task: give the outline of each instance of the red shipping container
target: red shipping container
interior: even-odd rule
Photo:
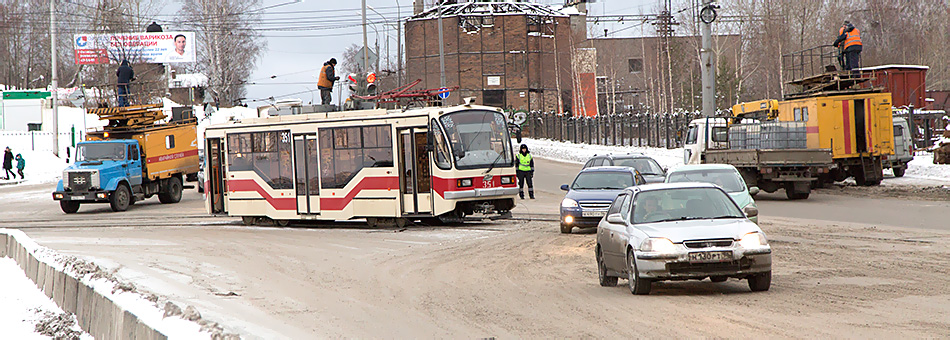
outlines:
[[[913,104],[914,108],[923,108],[926,103],[926,73],[929,68],[928,66],[912,65],[885,65],[881,66],[862,68],[861,71],[870,72],[873,76],[871,83],[875,87],[884,87],[884,91],[892,93],[892,105],[897,108]]]

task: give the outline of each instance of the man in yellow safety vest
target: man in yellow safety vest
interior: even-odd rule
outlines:
[[[519,187],[519,195],[521,199],[524,199],[524,187],[526,181],[527,183],[530,200],[535,198],[533,187],[533,179],[534,165],[533,158],[528,149],[527,145],[523,144],[520,147],[520,152],[516,156],[518,162],[516,171]]]

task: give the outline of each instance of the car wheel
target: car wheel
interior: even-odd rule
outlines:
[[[905,173],[906,168],[902,167],[897,167],[893,168],[893,173],[895,177],[903,177]]]
[[[751,290],[756,292],[761,291],[765,291],[769,290],[771,281],[771,271],[759,274],[752,275],[748,279],[748,283]]]
[[[561,223],[560,228],[561,233],[565,234],[569,234],[572,232],[573,226],[569,225],[562,224]]]
[[[710,281],[715,283],[719,283],[727,281],[728,277],[724,276],[711,276],[710,279]]]
[[[130,204],[131,198],[131,194],[129,188],[123,184],[120,184],[112,194],[110,198],[110,205],[113,211],[117,212],[126,211]]]
[[[606,287],[613,287],[617,285],[618,281],[617,277],[607,275],[607,269],[605,263],[603,259],[603,254],[601,249],[599,245],[596,248],[596,253],[595,253],[598,269],[599,281],[601,286]]]
[[[72,214],[78,212],[78,211],[80,207],[80,202],[70,201],[64,200],[60,200],[60,203],[62,211],[67,214]]]
[[[648,279],[640,278],[636,264],[634,254],[632,250],[628,250],[627,255],[627,260],[628,282],[629,288],[632,294],[639,295],[646,295],[650,293],[651,289],[652,281]]]

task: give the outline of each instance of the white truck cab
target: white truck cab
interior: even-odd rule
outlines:
[[[728,135],[728,126],[725,118],[709,118],[694,119],[689,123],[684,144],[684,164],[704,164],[703,155],[706,150],[720,150],[729,148]]]

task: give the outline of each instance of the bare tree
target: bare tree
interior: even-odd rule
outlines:
[[[196,31],[197,47],[197,63],[185,68],[190,71],[203,73],[209,77],[208,89],[221,105],[229,106],[237,103],[246,93],[245,83],[255,67],[255,63],[260,59],[266,47],[266,42],[260,33],[253,28],[260,22],[259,12],[260,0],[191,0],[182,2],[182,7],[179,13],[182,17],[182,26],[192,28]]]

